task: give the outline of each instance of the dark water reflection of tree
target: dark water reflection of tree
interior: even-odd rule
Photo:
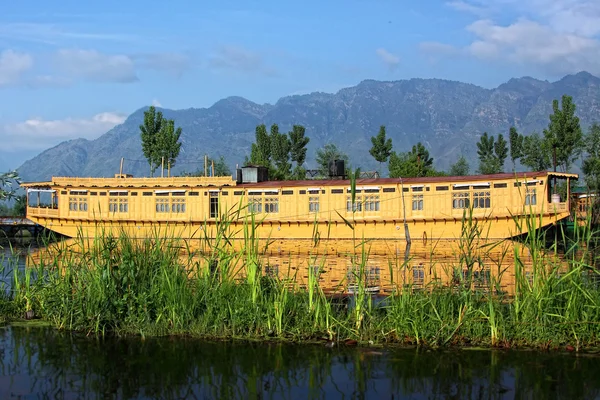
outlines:
[[[140,339],[95,339],[61,333],[53,329],[11,327],[0,329],[0,396],[34,394],[38,397],[61,398],[77,397],[94,398],[211,398],[220,399],[243,398],[404,398],[478,398],[491,399],[514,398],[551,398],[586,399],[600,396],[600,358],[533,352],[499,352],[467,350],[461,351],[428,352],[412,350],[368,350],[305,345],[301,346],[250,343],[208,342],[182,338]]]

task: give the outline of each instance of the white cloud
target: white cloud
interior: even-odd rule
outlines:
[[[502,19],[512,18],[511,22],[500,24],[493,17],[476,20],[464,28],[474,36],[472,42],[461,48],[455,48],[456,52],[482,59],[530,65],[552,74],[572,73],[586,70],[596,74],[600,73],[600,59],[596,56],[600,50],[600,1],[580,0],[532,0],[528,1],[510,0],[472,0],[447,3],[458,10],[473,13],[475,9],[483,11],[479,15],[502,16]],[[429,55],[448,50],[446,44],[438,43],[434,45],[420,45],[423,51]]]
[[[151,104],[156,107],[162,107],[162,105],[157,99],[153,99]]]
[[[96,33],[75,31],[66,29],[55,24],[43,23],[16,22],[14,23],[0,23],[0,37],[9,38],[7,39],[47,44],[48,45],[57,45],[67,40],[89,40],[106,41],[129,42],[135,42],[140,39],[136,36],[118,33]]]
[[[393,70],[398,66],[400,62],[400,58],[383,48],[377,48],[376,53],[384,64],[391,70]]]
[[[124,122],[126,118],[125,114],[110,112],[104,112],[95,115],[89,118],[68,118],[60,120],[45,120],[42,118],[32,118],[22,122],[0,125],[0,132],[3,138],[3,150],[8,151],[31,150],[41,150],[58,144],[63,141],[78,138],[94,139],[106,132],[115,126]]]
[[[459,11],[466,12],[474,14],[478,16],[483,16],[488,14],[488,10],[484,7],[479,5],[458,0],[460,1],[450,1],[445,4]]]
[[[170,52],[166,53],[157,53],[135,54],[131,56],[131,58],[139,68],[151,69],[168,73],[176,77],[180,77],[191,65],[190,59],[187,55],[179,53]]]
[[[63,71],[72,77],[76,77],[91,81],[100,82],[116,82],[121,83],[134,82],[138,80],[135,70],[134,63],[131,58],[125,55],[112,55],[101,53],[95,50],[67,49],[60,49],[56,55],[58,67]]]
[[[219,47],[209,59],[209,66],[217,70],[221,69],[230,70],[247,73],[256,73],[269,76],[273,76],[277,74],[275,70],[265,65],[264,59],[260,53],[256,52],[237,46],[226,45]]]
[[[0,53],[0,87],[7,86],[19,83],[23,74],[33,67],[33,58],[28,53],[19,53],[12,50],[5,50]]]

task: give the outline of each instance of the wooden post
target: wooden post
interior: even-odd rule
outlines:
[[[207,177],[208,159],[208,157],[205,153],[204,166],[204,176]]]
[[[213,159],[212,161],[212,171],[211,176],[215,176],[214,161]]]
[[[161,160],[161,178],[164,177],[164,157],[162,157]]]
[[[168,176],[170,179],[170,161],[168,161]]]

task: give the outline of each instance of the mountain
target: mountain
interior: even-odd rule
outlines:
[[[366,80],[353,87],[343,89],[334,94],[320,93],[283,97],[274,104],[257,104],[240,97],[223,98],[209,108],[178,110],[160,109],[166,118],[174,119],[182,129],[182,149],[173,173],[201,169],[204,155],[216,158],[223,154],[232,169],[243,161],[249,153],[256,125],[277,123],[282,131],[288,131],[294,123],[304,125],[310,139],[307,162],[309,167],[314,167],[315,150],[331,141],[349,155],[353,168],[374,169],[379,166],[367,151],[371,146],[370,137],[376,135],[380,125],[385,125],[396,151],[407,151],[420,140],[428,148],[438,168],[446,168],[462,154],[472,161],[471,168],[475,169],[476,143],[483,132],[494,134],[503,133],[507,139],[509,127],[515,125],[520,133],[541,132],[548,124],[553,99],[559,99],[564,93],[573,96],[583,127],[600,120],[600,79],[586,72],[581,72],[551,83],[529,77],[513,78],[494,89],[487,89],[466,83],[437,79],[415,79],[386,82]],[[124,171],[139,176],[148,176],[149,168],[142,154],[139,129],[146,107],[130,115],[126,121],[95,140],[76,139],[61,143],[26,162],[17,170],[26,181],[46,180],[53,176],[111,176],[118,171],[121,157],[125,158]]]

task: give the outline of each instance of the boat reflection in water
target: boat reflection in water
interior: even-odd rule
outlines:
[[[472,289],[486,291],[492,289],[499,294],[513,294],[516,280],[515,272],[518,267],[527,279],[532,280],[532,257],[529,248],[520,243],[508,240],[497,242],[474,240],[470,242],[440,241],[434,243],[414,242],[410,256],[406,260],[404,250],[398,247],[384,249],[373,246],[369,242],[344,247],[342,242],[338,248],[318,246],[311,242],[298,243],[296,248],[284,248],[279,246],[290,242],[261,241],[257,248],[262,249],[259,257],[263,275],[273,277],[289,283],[290,288],[305,289],[312,274],[325,294],[352,294],[359,283],[363,284],[367,292],[377,295],[386,295],[406,289],[421,290],[434,286],[453,286],[469,284]],[[71,255],[84,253],[82,243],[92,243],[84,240],[68,239],[48,246],[32,250],[27,261],[28,266],[35,267],[43,260],[47,266],[64,257],[71,259]],[[181,247],[180,258],[183,265],[193,271],[217,272],[211,262],[213,255],[202,241],[185,240],[175,241]],[[242,281],[246,275],[244,252],[237,252],[231,257],[228,269],[235,280]],[[561,262],[555,257],[553,266]]]

